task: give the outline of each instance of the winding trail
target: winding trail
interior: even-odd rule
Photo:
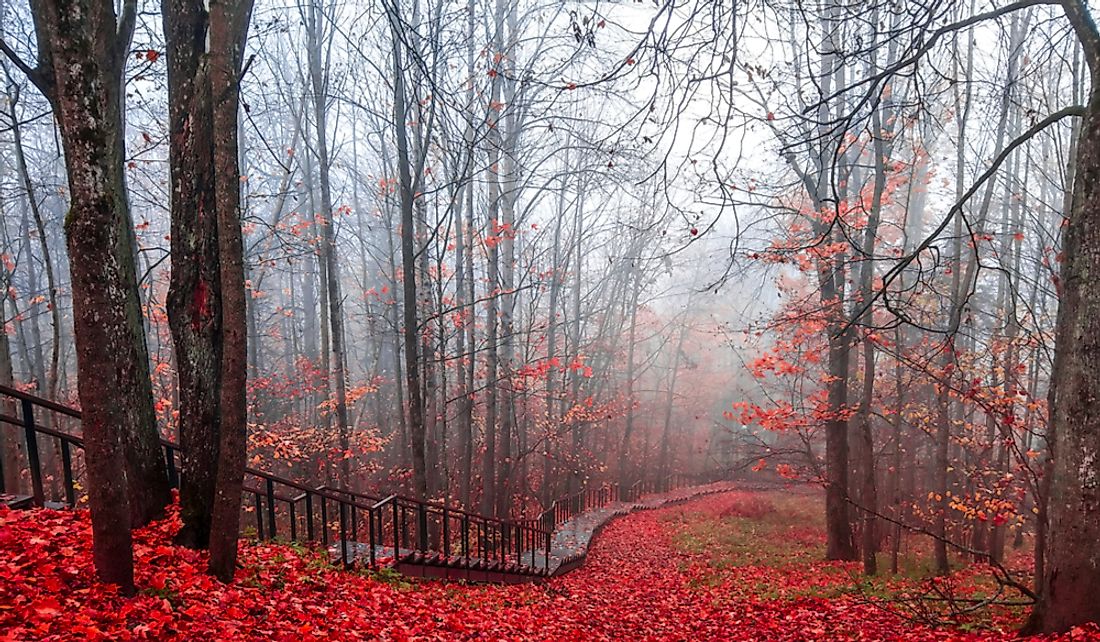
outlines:
[[[584,512],[568,520],[555,529],[550,548],[549,562],[551,575],[562,575],[582,565],[592,542],[604,527],[615,519],[641,511],[653,510],[682,503],[705,496],[736,490],[739,483],[731,481],[721,481],[705,485],[684,487],[667,493],[644,496],[635,502],[613,502],[601,507]]]
[[[728,491],[676,505],[637,513],[611,522],[595,539],[584,567],[539,587],[513,587],[504,591],[483,589],[483,604],[504,603],[494,614],[495,624],[479,632],[487,639],[594,640],[966,640],[1014,639],[1013,631],[974,633],[923,628],[863,600],[846,597],[811,597],[800,595],[806,589],[848,579],[859,570],[854,564],[815,562],[793,571],[747,565],[716,572],[708,552],[690,553],[673,541],[703,520],[718,519],[753,497],[753,491]],[[789,535],[796,541],[816,542],[824,536],[803,524],[793,524]],[[756,594],[764,586],[768,597]]]

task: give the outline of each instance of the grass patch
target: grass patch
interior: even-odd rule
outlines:
[[[868,600],[890,605],[891,610],[923,609],[929,618],[941,616],[970,631],[994,628],[1021,617],[1027,607],[1001,606],[980,610],[961,618],[952,615],[943,597],[961,598],[959,605],[996,595],[997,585],[986,567],[957,564],[958,571],[947,578],[936,578],[930,547],[914,546],[899,557],[899,573],[890,575],[890,552],[881,552],[877,558],[880,574],[874,577],[863,576],[860,562],[825,562],[825,534],[823,496],[816,494],[771,491],[734,494],[717,503],[670,513],[662,518],[675,551],[686,554],[677,564],[690,589],[711,589],[720,585],[731,599],[792,600],[808,598]],[[1019,598],[1014,594],[1001,598]]]

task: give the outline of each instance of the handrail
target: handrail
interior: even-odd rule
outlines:
[[[83,448],[83,440],[81,436],[56,430],[43,426],[36,426],[36,431],[46,435],[65,440]],[[0,423],[7,423],[18,426],[23,426],[23,420],[0,413]],[[0,395],[4,394],[3,386],[0,386]]]
[[[259,470],[246,466],[244,473],[273,481],[300,491],[322,495],[331,500],[342,500],[335,492],[357,495],[367,499],[375,499],[374,497],[325,486],[313,487],[308,484],[292,480],[273,473]],[[0,396],[10,396],[55,412],[59,412],[75,419],[81,419],[81,411],[0,384]],[[66,433],[36,424],[34,428],[36,432],[67,441],[81,448],[85,446],[82,436]],[[179,444],[163,437],[159,437],[160,445],[178,452],[181,448]],[[0,413],[0,422],[23,426],[25,421]]]
[[[516,520],[478,514],[434,500],[421,500],[395,493],[382,498],[342,488],[296,481],[246,466],[245,475],[262,480],[261,485],[245,484],[242,491],[252,496],[252,503],[242,502],[242,510],[255,512],[257,538],[275,539],[280,531],[289,532],[290,541],[319,541],[327,548],[335,535],[341,562],[347,567],[364,558],[374,568],[379,550],[392,549],[395,563],[405,562],[540,576],[549,574],[553,531],[577,515],[618,502],[632,503],[653,492],[668,492],[686,485],[718,480],[720,471],[708,471],[691,475],[676,473],[657,478],[640,479],[624,490],[616,483],[605,482],[557,499],[535,518]],[[24,428],[34,505],[46,504],[37,441],[40,435],[58,440],[66,504],[76,506],[72,446],[83,449],[83,437],[36,424],[33,414],[34,406],[79,420],[81,411],[2,385],[0,394],[21,402],[23,418],[0,414],[0,422]],[[181,449],[179,443],[160,437],[171,484],[178,485],[177,458]],[[328,514],[332,502],[338,510],[336,515]],[[0,473],[0,494],[5,491]]]
[[[377,548],[391,540],[395,562],[427,558],[470,569],[490,569],[540,577],[548,574],[551,533],[530,524],[475,514],[439,502],[419,500],[395,494],[380,500],[369,494],[328,486],[315,486],[246,466],[245,475],[261,479],[260,487],[248,482],[242,490],[254,498],[251,506],[242,501],[242,510],[255,512],[257,538],[274,539],[282,529],[294,541],[318,541],[329,547],[330,535],[336,535],[340,558],[345,567],[364,557],[375,567]],[[45,505],[42,469],[37,440],[43,436],[59,440],[66,503],[74,507],[77,502],[71,446],[84,449],[83,437],[38,425],[34,418],[34,406],[79,420],[81,411],[2,385],[0,394],[20,401],[23,411],[22,419],[0,413],[0,422],[23,428],[27,447],[27,462],[31,475],[34,506]],[[178,485],[177,458],[181,449],[179,443],[160,437],[171,484]],[[329,503],[336,503],[338,516],[329,516]],[[544,563],[539,567],[536,556],[541,551]],[[415,545],[410,538],[410,530],[417,534]],[[3,477],[0,473],[0,493],[4,492]],[[366,553],[351,546],[366,546]],[[461,552],[457,558],[451,555],[453,549]],[[458,520],[457,529],[451,530],[453,521]],[[283,488],[293,489],[297,494],[286,492]],[[452,541],[455,532],[459,539]]]
[[[548,574],[550,566],[551,532],[530,524],[512,522],[407,497],[394,493],[374,504],[378,533],[385,533],[385,520],[389,518],[391,527],[388,548],[392,548],[395,558],[402,558],[402,551],[407,549],[419,552],[435,551],[436,557],[430,557],[429,561],[449,563],[454,549],[460,550],[459,558],[483,560],[498,569],[535,571],[539,575]],[[537,564],[540,553],[543,559],[541,567]]]
[[[552,501],[549,507],[535,517],[523,521],[541,523],[553,529],[579,514],[595,509],[602,508],[614,502],[635,503],[646,495],[655,492],[669,492],[691,485],[713,482],[724,476],[724,471],[716,469],[693,474],[673,473],[657,479],[649,478],[639,479],[623,492],[618,483],[604,483],[594,488],[584,488],[572,494]]]
[[[515,526],[521,526],[523,522],[528,520],[516,520],[484,515],[467,511],[461,508],[453,507],[434,500],[421,500],[398,493],[394,493],[383,499],[383,501],[394,499],[410,502],[423,503],[428,506],[437,509],[444,509],[457,515],[465,515],[473,518],[482,519],[504,524]]]
[[[349,496],[358,499],[362,499],[371,502],[377,502],[380,498],[377,496],[350,490],[342,488],[325,485],[315,487],[315,490],[320,491],[326,491],[338,494],[348,495]]]
[[[11,396],[23,401],[29,401],[37,405],[55,412],[61,413],[77,419],[81,419],[81,412],[74,408],[28,393],[6,386],[0,385],[0,395]]]

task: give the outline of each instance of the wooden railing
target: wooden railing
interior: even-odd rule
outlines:
[[[445,565],[452,568],[475,568],[540,577],[549,573],[553,531],[576,516],[617,502],[634,503],[651,494],[667,493],[686,486],[704,484],[724,478],[724,470],[693,475],[677,474],[637,481],[625,489],[614,483],[601,483],[556,500],[535,518],[513,521],[479,515],[437,502],[424,501],[396,494],[381,497],[330,486],[315,486],[248,467],[245,471],[242,524],[259,539],[282,538],[293,542],[318,543],[337,554],[345,568],[357,563],[376,567],[384,557],[403,562]],[[81,480],[83,473],[83,440],[79,433],[80,411],[9,387],[0,386],[0,429],[14,432],[25,446],[24,456],[30,479],[30,495],[14,495],[18,489],[4,489],[4,473],[0,467],[0,493],[10,505],[76,507],[86,492]],[[179,487],[179,444],[161,438],[169,484]],[[53,454],[46,459],[53,469],[48,477],[43,473],[43,450]],[[36,413],[49,413],[45,423],[36,421]],[[4,408],[18,407],[18,416],[3,412]]]
[[[544,529],[552,531],[577,516],[590,511],[604,508],[610,504],[620,502],[628,504],[638,502],[647,495],[668,493],[686,487],[716,482],[727,477],[727,470],[714,470],[697,474],[684,474],[678,473],[654,479],[642,479],[623,490],[618,483],[604,483],[591,487],[587,487],[573,494],[553,501],[549,507],[535,518],[527,521],[541,525]]]
[[[257,538],[319,543],[338,552],[340,563],[347,567],[356,562],[376,566],[381,555],[390,553],[395,561],[432,559],[455,566],[486,567],[522,575],[545,575],[549,564],[550,531],[530,523],[513,522],[469,513],[441,504],[395,495],[384,498],[327,486],[314,486],[248,467],[245,471],[242,525],[251,517]],[[80,411],[9,387],[0,386],[0,427],[23,439],[25,464],[30,476],[30,496],[15,495],[19,489],[4,489],[4,474],[0,467],[0,492],[10,504],[77,506],[85,492],[83,483],[83,438],[76,433],[60,430],[55,426],[65,423],[79,429]],[[179,480],[179,444],[161,439],[169,481],[177,488]],[[52,460],[54,479],[60,473],[60,483],[46,484],[40,445],[52,446],[60,463]],[[36,411],[49,414],[49,426],[36,420]],[[19,417],[1,411],[5,405],[19,407]]]

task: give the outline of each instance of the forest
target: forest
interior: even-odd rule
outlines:
[[[1100,132],[1100,35],[1089,0],[162,0],[0,0],[0,640],[479,640],[1008,640],[1100,640],[1100,370]]]

